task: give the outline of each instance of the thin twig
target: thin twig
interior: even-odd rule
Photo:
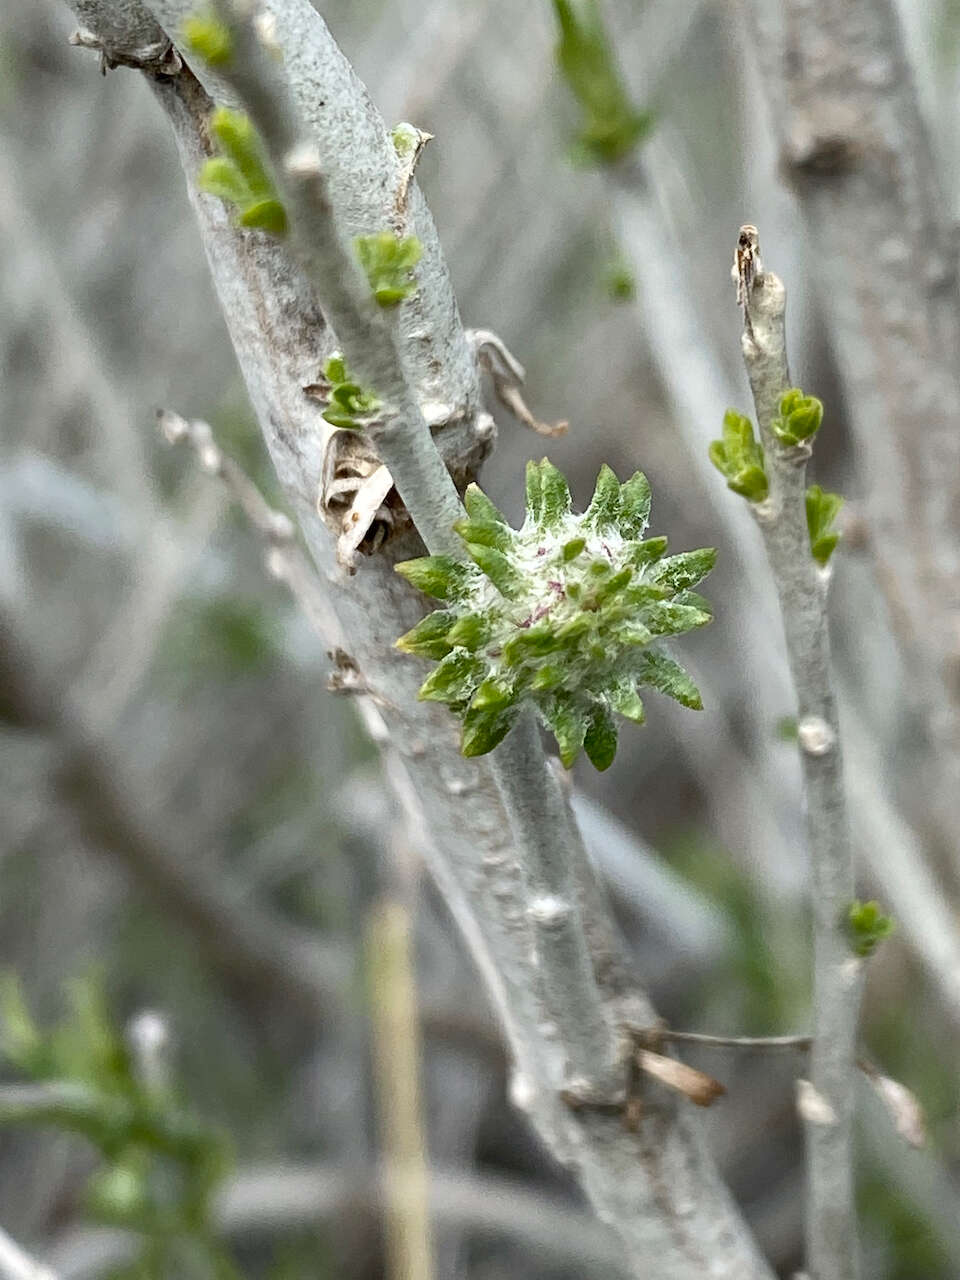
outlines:
[[[348,365],[362,384],[376,392],[385,407],[367,432],[389,469],[398,491],[431,553],[462,554],[453,525],[462,514],[458,496],[402,368],[391,323],[376,304],[356,262],[341,239],[319,151],[298,120],[296,110],[269,54],[264,48],[251,13],[241,14],[232,0],[217,0],[217,9],[233,35],[234,54],[220,70],[254,121],[273,163],[291,216],[293,243],[306,277],[315,285],[324,315],[335,333]]]
[[[813,1039],[810,1069],[812,1092],[824,1106],[804,1106],[808,1154],[806,1235],[809,1270],[819,1280],[856,1280],[858,1262],[852,1140],[856,1040],[863,963],[852,955],[844,927],[844,916],[854,896],[854,874],[842,773],[839,724],[831,678],[825,578],[811,555],[805,508],[805,469],[810,446],[784,447],[770,429],[784,393],[790,388],[785,331],[786,290],[780,280],[761,266],[758,243],[754,271],[743,292],[745,320],[742,349],[753,395],[769,481],[769,497],[754,509],[777,585],[791,670],[796,690],[812,876],[814,946]]]
[[[848,414],[864,470],[870,513],[886,565],[880,589],[894,588],[891,606],[911,623],[905,654],[910,675],[906,696],[923,707],[935,749],[917,783],[928,787],[929,806],[940,810],[955,848],[957,782],[960,777],[960,701],[956,676],[960,638],[956,625],[960,567],[960,436],[957,407],[960,397],[956,352],[960,343],[960,302],[951,216],[908,58],[895,0],[754,0],[742,7],[747,18],[744,46],[756,56],[782,150],[781,167],[793,187],[817,261],[815,276]]]

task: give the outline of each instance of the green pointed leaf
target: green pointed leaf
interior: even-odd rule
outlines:
[[[614,598],[628,587],[634,578],[634,570],[628,566],[611,576],[594,590],[593,594],[595,602],[599,605]]]
[[[231,61],[233,54],[233,42],[229,29],[217,17],[210,15],[196,15],[185,18],[182,27],[184,42],[189,50],[201,58],[210,66],[225,66]]]
[[[640,569],[659,560],[667,550],[668,542],[666,537],[661,536],[634,543],[630,546],[628,551],[629,561],[634,567]]]
[[[253,196],[261,199],[275,197],[276,193],[266,166],[266,161],[258,134],[246,113],[219,106],[213,113],[210,123],[211,130],[225,153],[234,163],[242,175]]]
[[[556,51],[558,64],[583,113],[582,126],[578,139],[578,153],[586,163],[613,164],[623,159],[649,131],[654,120],[650,112],[637,110],[633,105],[615,56],[614,47],[604,26],[596,0],[553,0],[560,33]]]
[[[485,662],[461,649],[455,649],[445,657],[431,673],[421,687],[418,695],[421,700],[455,702],[468,700],[483,677],[486,669]]]
[[[713,615],[713,608],[711,603],[703,596],[692,590],[684,590],[677,593],[673,598],[674,604],[689,606],[707,615],[712,619]]]
[[[447,633],[446,639],[452,647],[462,647],[472,652],[487,643],[490,638],[492,630],[490,620],[482,614],[465,614],[457,620]]]
[[[729,408],[723,419],[722,440],[712,442],[709,449],[709,456],[715,467],[725,476],[729,488],[753,502],[760,502],[768,496],[768,484],[764,469],[762,448],[754,437],[753,425],[750,419]]]
[[[722,440],[713,440],[708,447],[708,455],[710,460],[714,466],[720,473],[726,477],[730,470],[732,459],[728,458],[726,447]]]
[[[703,705],[700,693],[690,676],[679,664],[666,654],[656,650],[651,650],[643,655],[643,660],[637,670],[637,681],[655,688],[690,709],[701,710]]]
[[[583,517],[583,523],[589,527],[601,531],[616,526],[621,509],[620,484],[614,472],[607,464],[603,464],[600,469],[591,501]]]
[[[205,161],[199,172],[198,183],[200,190],[230,203],[245,205],[255,198],[242,174],[233,161],[223,156],[215,156]]]
[[[592,706],[589,716],[587,732],[584,741],[584,748],[588,757],[598,771],[604,771],[611,765],[615,757],[618,743],[618,733],[616,723],[610,711],[605,704],[597,702]]]
[[[656,583],[645,581],[635,581],[624,591],[622,601],[636,609],[669,598],[671,593],[667,588]]]
[[[693,606],[680,603],[674,599],[652,603],[644,614],[644,621],[654,636],[678,635],[708,624],[712,619],[712,614]]]
[[[633,683],[629,682],[622,682],[614,687],[607,695],[613,708],[626,718],[638,724],[642,724],[645,720],[645,711],[643,703]]]
[[[710,573],[716,562],[717,550],[712,548],[703,548],[669,557],[659,562],[652,570],[650,575],[653,581],[675,592],[694,586]]]
[[[548,700],[543,709],[543,715],[557,742],[561,761],[566,769],[572,768],[583,745],[588,727],[588,721],[581,706],[571,696],[557,696]]]
[[[506,735],[516,718],[517,707],[510,707],[505,709],[493,710],[483,710],[468,708],[464,716],[461,738],[461,752],[466,757],[476,757],[492,751]]]
[[[523,586],[522,578],[514,565],[501,551],[481,545],[467,544],[466,548],[471,558],[504,597],[510,599],[519,594]]]
[[[565,543],[562,549],[562,558],[564,563],[568,563],[575,559],[584,549],[586,545],[586,539],[582,537],[577,537]]]
[[[537,526],[541,523],[543,514],[543,493],[541,465],[533,460],[529,460],[526,465],[526,510],[529,521]]]
[[[380,307],[387,308],[394,307],[417,291],[412,282],[404,285],[382,285],[375,287],[373,291],[375,300]]]
[[[556,528],[571,511],[571,497],[565,476],[545,457],[540,464],[541,478],[542,508],[541,523],[546,530]]]
[[[242,212],[239,219],[241,225],[261,229],[279,237],[286,235],[288,225],[285,207],[280,201],[274,198],[267,198],[248,205]]]
[[[546,623],[541,623],[518,631],[503,645],[503,660],[507,666],[517,666],[533,658],[545,656],[556,651],[563,646],[563,639],[558,630]]]
[[[453,612],[437,610],[423,618],[418,624],[395,642],[396,647],[406,653],[439,660],[447,656],[453,647],[449,639],[448,632],[456,616]]]
[[[843,506],[844,500],[839,494],[826,492],[818,485],[812,485],[807,489],[805,497],[807,522],[812,554],[814,558],[822,567],[826,566],[840,538],[840,533],[830,528]]]
[[[395,570],[416,588],[425,594],[440,600],[456,599],[468,590],[473,576],[470,567],[446,555],[421,557],[394,565]]]
[[[512,687],[504,682],[492,678],[488,678],[482,682],[474,695],[470,705],[474,709],[484,711],[503,708],[516,700],[516,696]]]
[[[513,531],[502,521],[468,518],[459,520],[453,525],[454,529],[465,542],[494,548],[505,552],[513,546]]]
[[[502,514],[495,505],[474,482],[467,486],[463,500],[468,516],[473,520],[480,520],[495,521],[505,524],[506,522]]]
[[[621,488],[621,516],[619,525],[622,536],[630,540],[642,538],[649,520],[651,505],[651,491],[646,476],[638,470]]]
[[[332,385],[349,381],[346,364],[342,355],[336,351],[327,360],[323,369],[324,378]]]
[[[825,567],[829,561],[832,554],[840,540],[840,532],[833,531],[822,534],[811,543],[811,553],[813,557],[821,567]]]
[[[650,644],[654,637],[651,631],[639,622],[634,622],[620,628],[617,633],[617,642],[625,648],[632,647],[645,647]]]
[[[752,502],[757,503],[764,501],[769,495],[769,483],[765,472],[761,466],[747,466],[732,474],[727,483],[729,489]]]
[[[590,615],[586,614],[579,614],[562,623],[556,630],[555,634],[563,646],[569,645],[579,640],[593,629],[594,623]]]
[[[532,674],[530,682],[530,689],[535,692],[549,692],[559,687],[563,682],[565,674],[564,668],[560,665],[554,664],[546,664],[537,668]]]
[[[822,423],[823,413],[823,405],[816,397],[805,396],[801,390],[795,388],[786,392],[781,400],[779,416],[773,419],[770,429],[784,445],[792,446],[815,435]]]
[[[328,408],[321,413],[322,418],[338,429],[355,430],[363,430],[362,425],[349,413],[339,408]]]

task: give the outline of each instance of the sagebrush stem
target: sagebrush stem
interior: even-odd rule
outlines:
[[[770,487],[769,498],[754,508],[776,582],[800,722],[819,721],[827,731],[818,738],[817,750],[801,749],[811,873],[814,954],[813,1009],[814,1034],[810,1063],[810,1082],[835,1119],[827,1124],[811,1112],[805,1116],[807,1163],[806,1245],[808,1269],[815,1280],[855,1280],[859,1273],[852,1148],[857,1022],[862,985],[861,964],[852,954],[842,921],[854,897],[854,872],[844,795],[839,724],[831,677],[825,584],[810,550],[805,507],[805,475],[809,446],[784,447],[770,429],[783,395],[791,386],[786,350],[784,285],[773,273],[759,273],[747,296],[742,350],[753,394]]]

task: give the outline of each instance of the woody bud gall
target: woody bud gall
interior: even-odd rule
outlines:
[[[691,590],[713,567],[716,551],[705,548],[666,558],[666,538],[644,538],[650,507],[650,487],[640,471],[622,485],[609,467],[602,467],[591,503],[584,514],[574,514],[566,479],[547,459],[527,464],[527,518],[516,531],[475,484],[468,487],[464,499],[467,515],[455,526],[472,564],[447,556],[428,556],[395,566],[414,586],[444,603],[396,643],[404,652],[439,661],[420,689],[420,698],[445,702],[463,721],[461,749],[469,757],[490,752],[506,735],[524,703],[533,703],[543,723],[555,734],[564,766],[570,767],[583,749],[598,770],[612,764],[617,744],[617,713],[639,724],[645,717],[639,687],[650,686],[697,710],[703,703],[689,675],[663,650],[662,641],[710,622],[710,606]]]

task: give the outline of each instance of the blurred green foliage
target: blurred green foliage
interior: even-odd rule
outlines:
[[[792,910],[779,911],[760,895],[755,884],[733,861],[729,854],[698,831],[680,835],[666,845],[672,867],[721,909],[730,922],[730,948],[725,962],[715,967],[703,980],[711,996],[724,1005],[722,994],[736,993],[739,1020],[737,1025],[714,1029],[723,1033],[756,1035],[794,1032],[807,1020],[809,1004],[809,944],[805,918]],[[703,1007],[707,992],[692,993],[692,1006]]]
[[[40,1029],[29,1010],[18,977],[7,972],[0,983],[0,1043],[5,1064],[39,1088],[0,1086],[0,1125],[44,1126],[81,1135],[98,1151],[101,1160],[88,1179],[85,1196],[86,1211],[97,1220],[137,1232],[143,1242],[139,1259],[115,1273],[118,1280],[154,1280],[184,1274],[227,1280],[239,1274],[229,1257],[211,1235],[211,1196],[231,1167],[230,1145],[223,1133],[198,1122],[184,1103],[168,1071],[162,1044],[155,1046],[153,1066],[118,1029],[107,1007],[102,980],[94,976],[74,980],[66,986],[67,1012],[52,1028]],[[185,1272],[185,1255],[194,1260]]]
[[[883,1274],[887,1280],[954,1280],[949,1254],[924,1214],[894,1188],[885,1172],[875,1168],[860,1176],[858,1181],[857,1196],[858,1210],[868,1231],[873,1227],[885,1246],[887,1265]]]
[[[225,595],[211,598],[182,600],[171,614],[162,651],[165,665],[180,670],[184,668],[228,678],[259,671],[280,661],[281,653],[276,612],[257,599]]]
[[[584,163],[611,164],[624,159],[649,132],[653,124],[652,113],[634,108],[616,58],[615,51],[604,24],[598,0],[552,0],[560,34],[556,50],[557,61],[567,83],[583,113],[581,129],[576,141],[574,157]]]

